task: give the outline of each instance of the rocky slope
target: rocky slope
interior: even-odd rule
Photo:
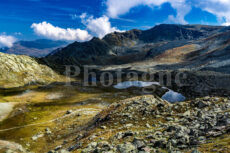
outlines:
[[[213,26],[191,25],[170,25],[162,24],[155,27],[151,29],[143,31],[139,30],[131,30],[126,32],[120,33],[117,32],[106,35],[103,39],[94,38],[87,42],[82,43],[76,42],[56,52],[52,53],[46,57],[46,60],[51,63],[54,63],[62,65],[65,64],[75,64],[80,65],[87,64],[100,65],[117,64],[121,64],[133,62],[146,60],[148,58],[152,58],[160,54],[165,52],[166,50],[186,45],[191,43],[202,38],[206,38],[216,33],[220,33],[220,32],[224,27]]]
[[[156,96],[140,96],[115,103],[97,115],[89,126],[85,130],[81,129],[77,135],[75,140],[70,144],[65,145],[60,148],[75,152],[82,152],[86,153],[95,152],[120,152],[124,153],[149,152],[199,152],[198,149],[202,152],[228,152],[230,140],[229,138],[230,126],[229,114],[230,108],[230,102],[229,98],[211,97],[198,98],[187,102],[171,104],[162,100]],[[57,152],[60,149],[56,149]]]
[[[22,86],[26,85],[39,83],[42,84],[51,82],[60,81],[62,77],[60,76],[50,68],[46,65],[40,64],[38,60],[34,58],[26,56],[12,55],[1,53],[0,54],[0,88],[10,88]]]

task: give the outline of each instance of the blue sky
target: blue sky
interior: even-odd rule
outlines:
[[[221,25],[230,25],[230,0],[148,0],[0,0],[0,47],[6,46],[10,47],[12,43],[18,40],[32,40],[40,38],[44,38],[56,40],[79,41],[86,41],[95,36],[102,38],[106,34],[115,31],[122,31],[136,28],[141,29],[147,29],[157,24],[165,23],[182,24],[198,24]]]

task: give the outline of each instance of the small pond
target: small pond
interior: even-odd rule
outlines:
[[[119,89],[126,89],[132,87],[147,87],[153,85],[161,85],[157,82],[152,82],[136,81],[127,81],[119,83],[118,84],[113,86],[114,88]],[[179,93],[172,90],[170,90],[167,92],[161,97],[162,99],[172,103],[185,101],[186,99],[186,97]]]

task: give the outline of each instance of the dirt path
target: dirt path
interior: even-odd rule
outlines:
[[[44,122],[37,123],[31,124],[20,126],[10,128],[6,129],[1,129],[0,132],[4,132],[17,129],[23,128],[27,127],[40,125],[49,123],[54,122],[59,120],[64,119],[70,116],[72,116],[80,112],[79,111],[79,110],[76,111],[68,115],[65,115],[61,117],[53,119],[54,120],[51,120]],[[90,109],[90,111],[85,114],[88,114],[93,112],[97,112],[95,114],[101,111],[98,109]]]

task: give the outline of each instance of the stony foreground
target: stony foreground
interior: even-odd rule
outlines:
[[[230,138],[229,134],[230,130],[230,99],[221,97],[210,97],[198,98],[185,102],[171,104],[163,100],[157,96],[149,95],[145,95],[124,100],[114,103],[91,119],[82,124],[81,128],[68,128],[56,130],[67,131],[57,134],[63,137],[59,140],[54,138],[57,133],[54,129],[47,128],[41,137],[50,141],[46,147],[54,149],[49,151],[49,153],[66,153],[70,152],[95,153],[136,153],[173,152],[178,153],[183,152],[187,153],[212,152],[214,153],[219,152],[228,153],[230,149]],[[75,119],[79,117],[79,111],[69,110],[65,114],[63,119],[58,119],[58,123],[64,127],[74,127],[82,122]],[[11,145],[0,145],[0,149],[6,150],[10,153],[15,151],[28,153],[30,150],[25,151],[21,146],[9,142],[5,142],[1,144],[9,143]],[[37,135],[32,138],[35,144],[39,144],[40,135]],[[51,144],[56,141],[61,145],[53,145]],[[65,124],[66,120],[71,123],[66,126]],[[90,116],[89,111],[86,115]],[[73,122],[75,120],[78,122]],[[51,140],[52,138],[56,140]]]
[[[203,152],[228,152],[230,149],[230,139],[229,135],[230,127],[230,100],[226,98],[209,97],[199,98],[191,101],[180,103],[171,104],[157,97],[151,96],[140,96],[112,104],[109,108],[103,111],[95,117],[92,125],[76,136],[75,142],[66,148],[67,151],[90,153],[90,152],[107,153],[117,152],[126,153],[134,153],[138,152],[142,153],[155,152]]]

